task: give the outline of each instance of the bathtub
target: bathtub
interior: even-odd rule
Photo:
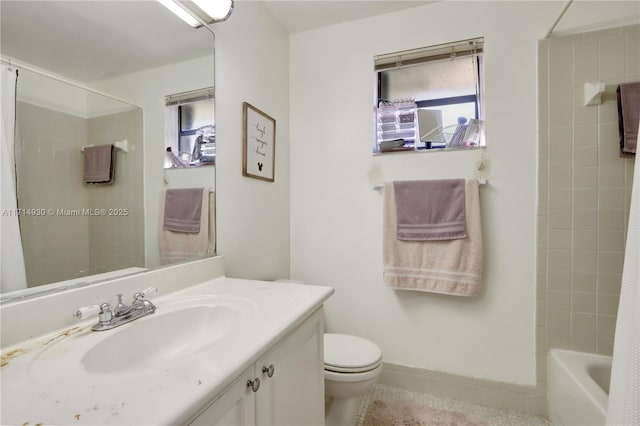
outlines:
[[[551,349],[548,354],[547,365],[547,411],[549,419],[554,425],[605,425],[609,387],[611,373],[612,357],[607,356],[557,349]]]

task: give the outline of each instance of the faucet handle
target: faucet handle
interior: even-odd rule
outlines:
[[[134,300],[147,299],[153,296],[158,292],[157,288],[153,287],[150,287],[146,289],[139,292],[134,295]]]
[[[158,291],[159,290],[155,287],[152,286],[146,289],[141,292],[143,297],[146,298],[148,298],[156,295]]]
[[[101,306],[99,305],[89,305],[91,306],[87,306],[79,308],[73,315],[75,317],[81,319],[85,319],[85,318],[97,315],[101,312]]]
[[[122,301],[122,294],[117,294],[117,303],[113,311],[116,315],[118,315],[123,312],[127,310],[129,308]]]

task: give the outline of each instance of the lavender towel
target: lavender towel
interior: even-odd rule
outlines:
[[[620,157],[634,157],[636,152],[638,133],[638,127],[640,119],[640,82],[624,83],[619,86],[617,90],[618,111],[620,140]]]
[[[112,183],[114,178],[115,153],[115,149],[113,145],[102,145],[98,146],[84,147],[84,181],[87,183]]]
[[[200,233],[202,210],[203,195],[206,188],[185,188],[183,189],[166,189],[165,195],[163,229],[169,231],[188,233]]]
[[[398,181],[394,182],[394,188],[397,222],[397,239],[408,241],[424,241],[462,239],[467,237],[465,222],[465,179],[448,179],[446,180],[432,180]]]

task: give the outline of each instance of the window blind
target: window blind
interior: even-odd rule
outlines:
[[[165,96],[165,106],[178,105],[200,101],[214,99],[214,87],[208,87],[210,88],[201,89],[170,95]]]
[[[483,53],[484,37],[481,37],[422,48],[403,51],[390,54],[380,55],[374,57],[375,71],[381,71],[434,61],[449,59],[455,57],[478,55]]]

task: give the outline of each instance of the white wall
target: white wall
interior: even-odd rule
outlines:
[[[384,361],[467,376],[528,385],[535,384],[535,335],[536,91],[536,46],[555,18],[559,4],[532,2],[439,2],[426,6],[292,35],[290,74],[292,206],[292,278],[336,287],[336,294],[325,304],[329,331],[358,334],[374,340],[383,348]],[[374,84],[373,55],[476,37],[485,36],[486,156],[490,164],[489,187],[481,189],[485,257],[484,290],[480,297],[469,299],[414,292],[395,291],[385,287],[382,278],[382,194],[372,190],[372,184],[388,180],[471,177],[482,151],[400,154],[372,157]]]
[[[269,280],[289,276],[289,197],[290,193],[289,164],[289,36],[273,19],[261,2],[243,1],[236,3],[232,17],[228,21],[214,25],[216,36],[216,82],[217,156],[219,161],[216,167],[218,242],[218,253],[224,255],[227,276]],[[246,101],[276,119],[275,182],[271,183],[242,176],[242,104]]]

